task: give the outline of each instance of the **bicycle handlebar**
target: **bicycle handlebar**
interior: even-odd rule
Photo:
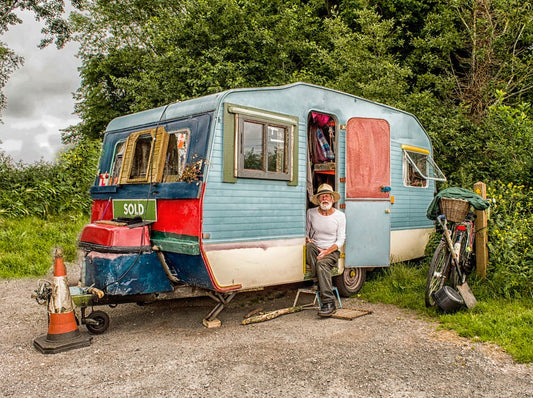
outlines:
[[[438,223],[443,227],[446,225],[446,216],[444,215],[439,215],[437,218]]]

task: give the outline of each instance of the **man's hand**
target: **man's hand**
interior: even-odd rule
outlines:
[[[321,249],[319,248],[320,253],[317,256],[317,260],[319,260],[323,258],[333,252],[337,250],[338,250],[338,246],[335,244],[333,245],[327,249]]]
[[[318,261],[319,260],[323,258],[329,254],[329,249],[320,249],[319,248],[320,252],[317,256]]]

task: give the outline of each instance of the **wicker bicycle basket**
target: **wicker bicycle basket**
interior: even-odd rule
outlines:
[[[470,205],[469,201],[461,199],[455,199],[442,197],[439,202],[441,214],[445,215],[448,220],[454,222],[459,222],[463,221],[466,217],[470,208]]]

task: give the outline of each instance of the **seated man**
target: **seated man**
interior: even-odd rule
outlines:
[[[312,274],[317,276],[320,290],[321,306],[318,315],[325,317],[331,316],[335,310],[335,299],[332,282],[331,271],[336,265],[340,255],[340,249],[344,243],[346,231],[346,219],[344,213],[334,208],[332,204],[340,199],[340,195],[328,184],[321,184],[315,195],[310,198],[311,202],[320,207],[310,208],[307,212],[306,237],[306,263],[310,267]]]

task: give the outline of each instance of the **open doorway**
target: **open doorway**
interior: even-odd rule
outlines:
[[[315,206],[311,204],[310,199],[321,184],[326,183],[330,185],[336,190],[336,155],[337,147],[336,143],[337,126],[335,118],[332,115],[321,112],[311,111],[308,116],[308,142],[307,183],[307,208]]]

